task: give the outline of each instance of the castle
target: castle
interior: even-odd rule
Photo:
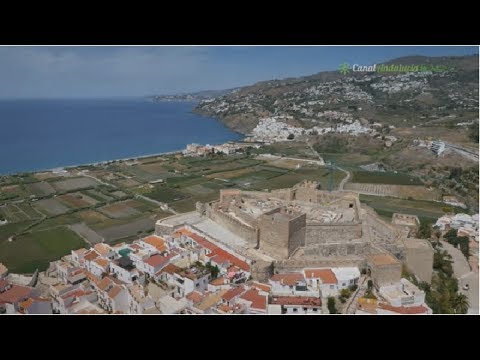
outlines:
[[[207,203],[197,203],[196,212],[177,215],[157,221],[156,231],[159,235],[172,233],[178,226],[188,225],[203,233],[216,239],[239,252],[260,259],[274,259],[278,266],[288,268],[322,264],[326,266],[359,266],[366,263],[366,259],[371,255],[385,253],[394,255],[398,259],[405,260],[408,247],[414,246],[407,238],[411,235],[411,231],[398,222],[398,214],[391,224],[382,219],[369,207],[360,203],[358,194],[350,191],[322,191],[316,181],[304,181],[290,188],[275,190],[269,192],[247,191],[236,189],[221,190],[219,200]]]

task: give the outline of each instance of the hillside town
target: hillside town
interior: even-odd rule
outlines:
[[[129,243],[110,244],[99,242],[89,248],[77,249],[50,264],[47,270],[29,276],[10,273],[7,267],[0,263],[0,311],[7,314],[432,314],[432,310],[426,303],[424,285],[432,282],[434,251],[429,241],[416,238],[418,227],[418,217],[395,213],[391,224],[386,223],[358,201],[358,194],[320,191],[315,183],[305,182],[291,188],[268,193],[233,190],[221,191],[219,200],[210,204],[197,203],[197,211],[172,216],[157,221],[154,233]],[[473,216],[459,214],[439,218],[437,228],[444,233],[452,229],[478,243],[478,214]],[[478,256],[476,273],[478,278]]]

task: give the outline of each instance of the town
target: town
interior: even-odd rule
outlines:
[[[359,202],[358,194],[350,191],[325,191],[314,181],[303,181],[290,188],[274,190],[268,192],[231,189],[220,190],[220,199],[206,203],[197,202],[195,211],[169,216],[156,221],[155,232],[128,243],[124,242],[112,244],[98,242],[89,248],[76,249],[49,264],[47,269],[29,276],[10,273],[5,265],[0,265],[0,305],[6,314],[35,314],[42,313],[65,314],[368,314],[431,314],[432,310],[426,302],[425,288],[431,285],[436,252],[441,247],[450,252],[460,251],[450,245],[451,249],[441,243],[418,238],[419,226],[418,216],[395,213],[390,223],[378,217],[374,210]],[[436,225],[441,233],[465,238],[477,247],[477,259],[467,266],[478,269],[478,216],[457,215],[440,217]],[[468,269],[460,280],[463,290],[468,290],[475,280],[474,273]],[[456,312],[465,312],[465,301],[460,301]]]

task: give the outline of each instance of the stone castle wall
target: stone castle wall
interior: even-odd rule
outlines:
[[[224,227],[233,233],[245,239],[249,243],[254,246],[257,246],[258,242],[258,230],[245,224],[223,212],[215,208],[214,203],[206,207],[206,216],[220,225]]]
[[[337,225],[333,224],[324,225],[320,224],[307,224],[306,229],[306,239],[305,241],[306,245],[319,244],[343,242],[348,242],[355,239],[360,239],[362,236],[362,228],[361,224],[355,224],[349,225],[341,224]]]

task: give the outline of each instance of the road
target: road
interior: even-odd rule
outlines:
[[[346,175],[346,177],[340,182],[338,190],[341,191],[345,190],[344,189],[345,184],[347,183],[350,178],[350,172],[336,165],[335,164],[335,168],[345,173]],[[308,141],[306,141],[306,143],[310,148],[313,153],[323,162],[324,161],[323,159]]]
[[[479,156],[478,152],[475,152],[471,150],[461,146],[445,142],[446,149],[447,148],[449,148],[454,150],[461,155],[473,161],[478,162],[479,160]]]
[[[444,241],[440,241],[443,247],[452,257],[452,264],[454,275],[458,280],[459,292],[464,294],[469,298],[470,307],[467,313],[478,314],[479,312],[479,273],[471,271],[469,264],[462,252],[450,244]],[[463,289],[463,286],[468,285],[468,290]]]

